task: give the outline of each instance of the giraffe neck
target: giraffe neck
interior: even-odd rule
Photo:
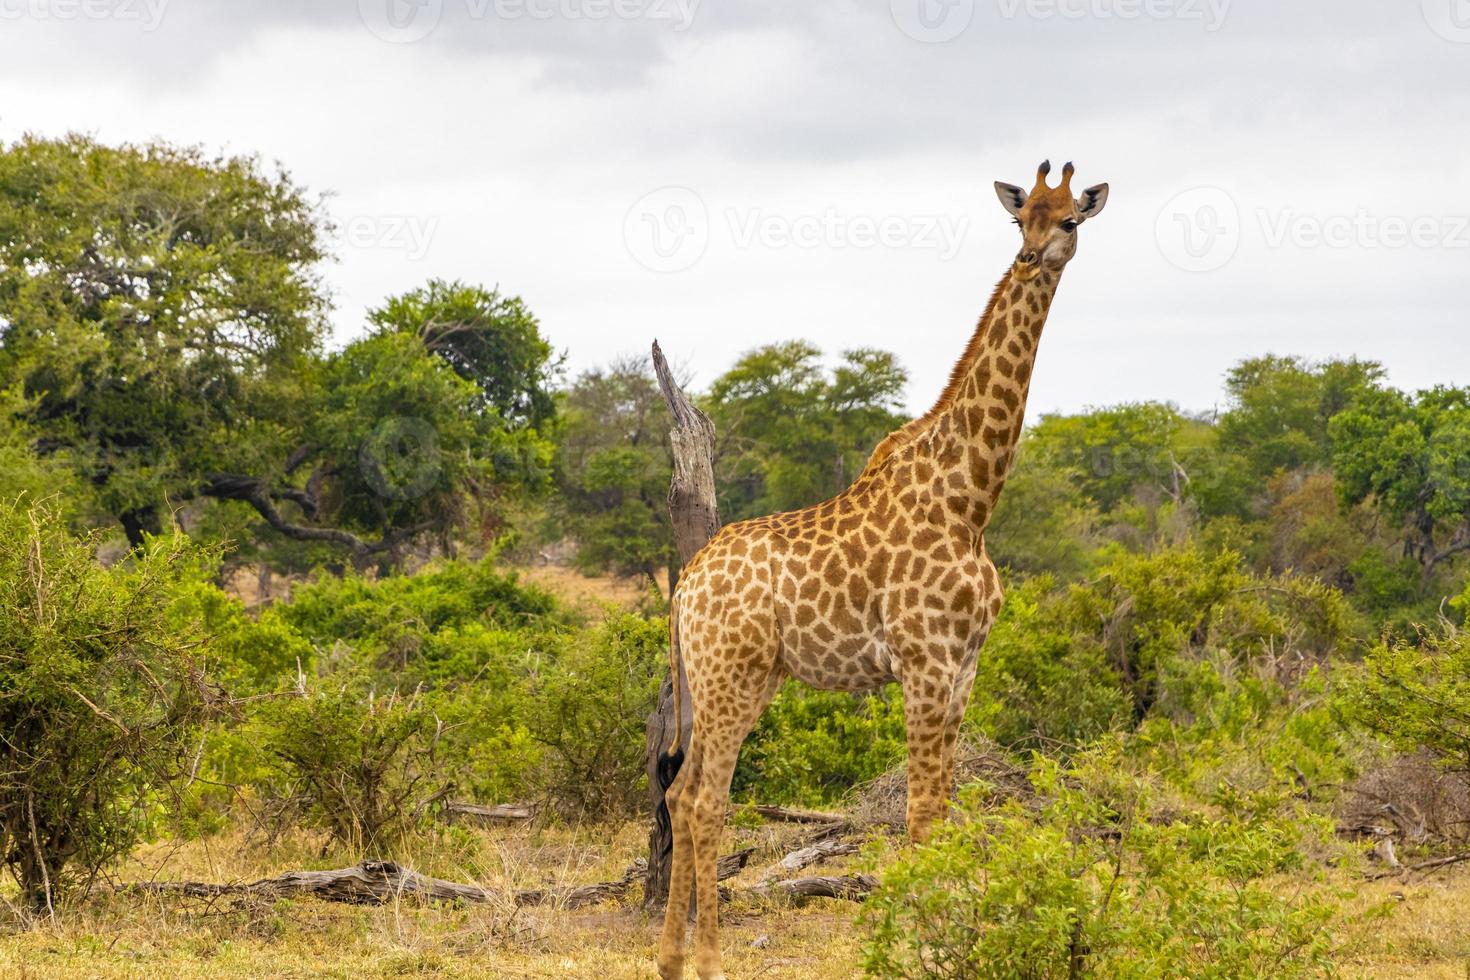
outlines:
[[[923,433],[914,438],[915,459],[927,461],[941,471],[930,487],[943,487],[946,509],[983,532],[1004,486],[1020,435],[1038,344],[1061,273],[1046,270],[1030,281],[1019,281],[1009,270],[999,283],[939,402],[927,415]]]

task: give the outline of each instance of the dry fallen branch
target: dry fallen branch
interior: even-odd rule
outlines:
[[[789,808],[780,806],[753,804],[748,809],[770,820],[811,824],[828,824],[845,823],[849,819],[844,814]]]
[[[446,820],[455,821],[461,820],[481,824],[499,824],[530,820],[537,814],[534,806],[510,804],[486,805],[452,801],[445,804],[442,812]]]
[[[723,881],[739,874],[744,869],[755,852],[755,848],[751,847],[730,854],[720,856],[717,863],[717,881]]]
[[[863,901],[877,886],[879,881],[872,876],[859,874],[847,876],[827,877],[809,877],[779,881],[750,889],[740,894],[745,897],[760,899],[777,899],[794,900],[821,897]]]
[[[1432,859],[1409,865],[1403,865],[1384,871],[1371,874],[1364,876],[1368,880],[1376,880],[1396,875],[1403,875],[1414,872],[1431,870],[1463,862],[1470,861],[1470,852],[1465,852],[1458,854]]]
[[[404,897],[418,897],[431,901],[461,901],[478,903],[508,900],[519,906],[552,904],[565,908],[577,908],[620,897],[646,874],[646,864],[639,858],[618,880],[587,885],[507,892],[425,876],[392,862],[364,861],[350,868],[321,871],[294,871],[248,883],[218,884],[195,882],[144,882],[122,886],[118,891],[175,894],[196,897],[213,897],[229,894],[308,895],[329,901],[353,904],[380,904]]]
[[[832,857],[855,853],[859,849],[856,844],[833,839],[826,839],[791,852],[763,872],[755,887],[759,889],[773,884],[785,877]]]

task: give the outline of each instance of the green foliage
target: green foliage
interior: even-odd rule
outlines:
[[[378,853],[390,848],[425,815],[428,804],[446,786],[436,750],[445,725],[436,713],[435,698],[416,691],[408,695],[379,691],[369,682],[350,675],[299,690],[296,695],[268,703],[257,729],[264,753],[277,763],[276,802],[287,816],[327,830],[335,839],[358,852]]]
[[[291,603],[280,607],[280,616],[319,649],[348,648],[355,663],[393,673],[394,677],[432,683],[472,677],[506,649],[495,634],[504,631],[517,632],[564,622],[550,594],[518,583],[514,576],[497,570],[491,560],[445,562],[416,575],[373,580],[360,575],[323,576],[296,590]],[[509,641],[519,655],[525,649],[520,636]]]
[[[588,573],[607,571],[654,580],[659,570],[678,573],[667,501],[672,466],[666,442],[671,419],[655,380],[643,360],[623,359],[604,370],[584,372],[564,395],[557,458],[557,485],[561,495],[560,509],[568,520],[556,531],[573,533],[577,541],[577,564]]]
[[[1411,396],[1392,389],[1377,390],[1334,418],[1330,427],[1334,447],[1333,462],[1343,503],[1356,504],[1371,498],[1390,519],[1405,529],[1409,552],[1419,561],[1427,577],[1443,561],[1470,548],[1470,438],[1470,389],[1440,387]]]
[[[1447,768],[1460,773],[1470,773],[1470,636],[1453,630],[1417,646],[1402,642],[1381,643],[1366,657],[1361,667],[1350,675],[1338,690],[1339,706],[1346,717],[1407,753],[1426,748]]]
[[[1023,437],[1020,456],[985,533],[985,548],[993,560],[1010,571],[1027,575],[1050,574],[1068,580],[1083,578],[1092,567],[1094,553],[1098,544],[1099,505],[1081,490],[1083,480],[1074,468],[1058,460],[1055,455],[1031,451],[1031,437]]]
[[[1181,811],[1165,787],[1127,763],[1117,744],[1104,743],[1067,767],[1042,759],[1031,777],[1041,801],[1030,808],[1015,802],[985,810],[983,786],[966,795],[956,821],[941,827],[935,839],[893,862],[861,916],[872,933],[864,961],[867,975],[886,978],[1311,976],[1330,969],[1336,902],[1319,894],[1293,899],[1273,887],[1272,875],[1301,868],[1303,837],[1326,829],[1288,805],[1254,807],[1230,803]]]
[[[1103,512],[1112,511],[1129,498],[1139,485],[1173,487],[1178,477],[1177,468],[1186,451],[1184,435],[1190,423],[1174,407],[1155,403],[1141,403],[1093,410],[1079,415],[1042,417],[1027,437],[1026,449],[1070,473],[1083,493]]]
[[[902,761],[906,744],[901,694],[894,684],[875,694],[857,695],[812,690],[794,681],[786,684],[773,700],[743,748],[733,783],[732,794],[757,802],[820,806],[839,802],[856,787],[875,778]]]
[[[579,816],[606,818],[639,812],[647,802],[644,749],[644,722],[655,706],[667,655],[667,622],[622,613],[590,628],[560,635],[552,661],[529,677],[525,695],[526,725],[531,737],[549,750],[542,784],[563,810]]]
[[[1385,374],[1378,363],[1347,359],[1311,364],[1301,358],[1269,355],[1242,361],[1227,374],[1226,390],[1231,406],[1218,423],[1220,446],[1225,453],[1239,456],[1258,486],[1278,470],[1328,466],[1332,459],[1331,420],[1377,388]]]
[[[8,503],[24,497],[31,502],[44,500],[51,511],[70,517],[90,509],[90,496],[77,478],[68,451],[62,450],[41,457],[35,451],[37,434],[25,418],[34,410],[34,403],[24,397],[19,387],[0,390],[0,501]]]
[[[1100,643],[1083,641],[1067,619],[1064,597],[1049,578],[1041,576],[1011,589],[979,659],[973,695],[966,723],[1002,745],[1046,747],[1084,744],[1108,731],[1127,726],[1133,719],[1132,704],[1120,673],[1108,662]]]
[[[521,298],[504,296],[498,291],[463,283],[433,279],[424,286],[388,300],[383,306],[368,312],[368,321],[381,334],[405,333],[419,338],[425,349],[447,362],[459,376],[479,389],[479,410],[507,432],[541,431],[555,416],[556,407],[550,387],[560,367],[550,344],[541,336],[539,323]]]
[[[803,506],[837,494],[861,471],[870,452],[884,436],[907,420],[897,413],[907,376],[892,354],[866,349],[847,351],[840,365],[829,374],[820,366],[821,351],[804,341],[790,341],[753,350],[712,384],[705,406],[716,426],[718,438],[716,474],[720,516],[728,522]]]
[[[0,149],[0,386],[22,385],[33,404],[29,419],[48,446],[65,447],[81,479],[92,482],[103,510],[121,520],[136,545],[146,529],[156,531],[165,495],[184,496],[208,473],[256,467],[297,410],[293,373],[324,336],[326,299],[313,267],[322,256],[317,209],[284,173],[268,174],[252,158],[208,158],[197,151],[161,145],[106,147],[82,136],[52,140],[28,137]]]
[[[202,674],[206,663],[205,638],[196,621],[170,617],[175,591],[202,556],[180,536],[153,540],[128,563],[105,569],[93,559],[94,538],[73,538],[53,509],[0,504],[0,618],[6,625],[0,644],[0,794],[0,848],[30,910],[44,909],[80,882],[90,882],[103,865],[126,851],[148,831],[152,805],[187,762],[187,750],[211,698]]]

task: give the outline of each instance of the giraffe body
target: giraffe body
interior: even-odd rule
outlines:
[[[664,980],[681,976],[683,932],[691,887],[697,900],[696,968],[702,980],[722,977],[718,950],[716,860],[731,778],[741,744],[784,679],[792,676],[820,689],[858,691],[897,681],[902,685],[909,759],[907,820],[911,839],[922,841],[942,814],[952,788],[954,750],[980,651],[1003,602],[999,576],[984,550],[983,533],[1005,481],[1020,431],[1037,343],[1062,270],[1075,248],[1075,225],[1101,209],[1107,185],[1091,188],[1075,203],[1068,189],[1070,163],[1059,188],[1047,188],[1045,164],[1029,197],[1009,184],[996,189],[1027,235],[1021,254],[997,287],[943,395],[932,410],[884,440],[854,484],[831,500],[804,509],[727,525],[691,560],[680,580],[670,611],[671,656],[687,677],[694,731],[688,755],[665,796],[674,830],[674,855],[659,963]]]

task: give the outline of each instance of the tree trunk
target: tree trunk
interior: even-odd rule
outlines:
[[[138,549],[144,545],[145,535],[160,535],[161,525],[157,506],[130,509],[118,515],[119,522],[123,527],[130,549]]]
[[[689,561],[719,528],[715,495],[713,469],[715,429],[708,417],[696,408],[674,380],[657,341],[652,348],[654,370],[674,421],[669,435],[674,459],[669,501],[677,553],[681,566]],[[661,905],[667,897],[672,849],[672,831],[663,818],[663,791],[658,776],[658,758],[674,740],[673,683],[679,683],[683,708],[678,745],[687,750],[692,721],[687,685],[681,670],[678,678],[666,673],[655,710],[646,723],[646,758],[652,806],[655,818],[650,834],[648,864],[644,901],[645,909]],[[671,597],[675,581],[671,576]]]

